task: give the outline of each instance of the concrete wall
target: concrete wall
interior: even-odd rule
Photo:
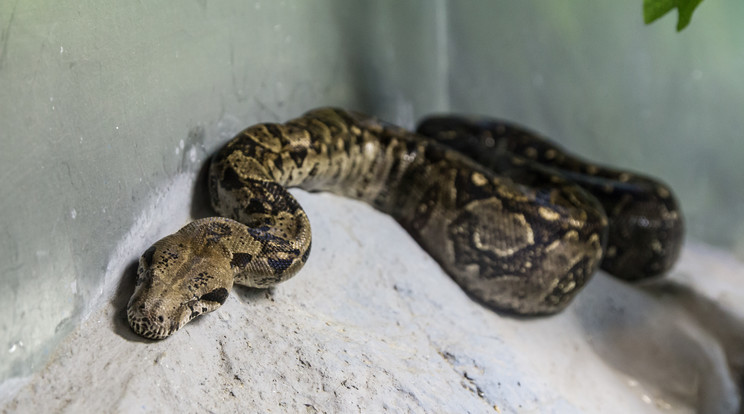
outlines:
[[[67,3],[19,0],[0,2],[0,273],[5,294],[0,323],[0,379],[24,375],[37,369],[80,320],[109,297],[123,275],[114,264],[134,261],[148,240],[130,231],[151,201],[166,195],[175,176],[194,177],[208,155],[240,128],[255,122],[284,120],[319,105],[337,105],[366,111],[410,127],[424,113],[447,110],[495,115],[522,122],[597,160],[628,166],[663,177],[677,190],[688,219],[691,236],[744,254],[744,225],[738,214],[744,210],[744,185],[741,180],[744,74],[740,22],[744,7],[740,1],[704,2],[686,31],[676,34],[672,15],[648,27],[641,24],[641,1],[601,4],[588,0],[561,5],[543,2],[349,1],[190,1],[171,5],[109,1]],[[176,228],[187,220],[190,206],[165,214]],[[150,229],[147,237],[162,237],[163,229]]]
[[[445,109],[436,43],[443,8],[424,1],[396,7],[391,3],[364,2],[355,4],[343,1],[225,2],[192,1],[169,6],[117,1],[62,3],[50,1],[0,2],[2,33],[0,61],[0,173],[1,177],[0,266],[6,311],[0,317],[0,378],[28,373],[45,360],[54,346],[99,299],[106,297],[121,276],[109,271],[118,246],[150,198],[178,173],[195,175],[206,157],[237,130],[255,122],[284,120],[320,105],[338,105],[381,114],[394,121],[413,122],[414,111]],[[183,224],[190,207],[184,204],[182,212],[172,212]]]
[[[681,200],[691,237],[733,250],[744,259],[744,222],[739,214],[744,208],[744,140],[741,132],[744,128],[744,54],[742,50],[744,3],[737,1],[703,2],[693,16],[692,24],[680,34],[676,32],[676,11],[649,26],[643,25],[640,17],[642,1],[627,1],[608,4],[586,0],[569,4],[554,2],[499,2],[490,6],[479,2],[452,2],[449,9],[450,107],[457,111],[494,114],[521,122],[547,134],[580,153],[593,159],[651,173],[669,182]]]

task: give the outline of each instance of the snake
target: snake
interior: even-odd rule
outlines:
[[[211,158],[208,173],[209,200],[217,216],[198,219],[154,243],[140,257],[133,294],[127,305],[127,320],[135,333],[149,339],[164,339],[198,316],[215,310],[224,304],[234,284],[255,288],[270,288],[294,276],[308,260],[312,242],[310,220],[288,188],[299,188],[310,192],[325,191],[363,201],[395,219],[469,296],[494,311],[523,316],[551,315],[564,310],[600,267],[618,277],[630,280],[648,278],[665,272],[676,261],[683,234],[682,215],[670,188],[658,180],[585,162],[531,131],[501,121],[460,116],[435,116],[424,119],[415,132],[361,113],[337,108],[319,108],[284,123],[258,123],[240,132]]]
[[[431,137],[453,149],[462,152],[498,174],[509,177],[516,182],[529,184],[531,174],[529,164],[534,168],[535,164],[552,169],[582,187],[600,202],[609,220],[608,241],[601,264],[603,270],[621,279],[632,281],[647,279],[667,272],[678,258],[684,236],[684,222],[679,203],[668,185],[656,179],[640,174],[599,165],[572,155],[561,147],[535,132],[509,122],[487,118],[456,116],[431,116],[420,122],[416,132]]]

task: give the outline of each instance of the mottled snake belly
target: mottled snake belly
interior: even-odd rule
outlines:
[[[264,289],[294,276],[306,262],[311,248],[311,229],[306,213],[286,188],[297,187],[310,191],[327,191],[364,201],[395,218],[459,285],[475,299],[496,310],[523,315],[551,314],[564,309],[600,265],[608,272],[625,279],[641,279],[665,272],[675,262],[682,241],[683,227],[680,210],[669,188],[650,178],[594,165],[571,156],[546,140],[516,126],[489,120],[475,120],[459,117],[433,117],[422,122],[417,134],[355,112],[323,107],[283,124],[257,124],[244,130],[213,157],[209,171],[210,202],[220,216],[199,219],[155,243],[140,258],[135,291],[127,307],[128,322],[137,334],[154,339],[167,337],[195,317],[222,306],[234,283]]]

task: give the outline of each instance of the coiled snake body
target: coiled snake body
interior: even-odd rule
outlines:
[[[666,271],[675,261],[682,239],[682,218],[669,188],[648,178],[595,166],[576,159],[531,133],[507,124],[453,117],[432,117],[421,124],[418,131],[437,141],[353,112],[323,107],[283,124],[260,124],[247,128],[217,153],[210,164],[209,181],[211,203],[221,217],[201,218],[155,243],[140,258],[135,291],[127,307],[128,320],[135,333],[154,339],[167,337],[196,316],[215,310],[224,303],[234,283],[264,289],[292,277],[308,259],[311,243],[310,223],[304,211],[286,187],[299,187],[309,191],[327,191],[364,201],[395,218],[440,264],[449,275],[474,298],[495,309],[522,315],[551,314],[564,308],[595,271],[601,260],[606,271],[627,279],[647,277]]]

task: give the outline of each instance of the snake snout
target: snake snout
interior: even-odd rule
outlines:
[[[146,304],[130,304],[127,309],[127,315],[129,324],[136,334],[151,339],[164,339],[180,328],[186,322],[181,322],[181,318],[174,318],[163,312],[161,307],[148,308]]]
[[[169,336],[190,320],[188,316],[189,310],[182,301],[166,296],[153,294],[153,286],[150,279],[146,278],[142,284],[136,289],[127,306],[127,316],[129,324],[135,333],[150,339],[162,339]]]

